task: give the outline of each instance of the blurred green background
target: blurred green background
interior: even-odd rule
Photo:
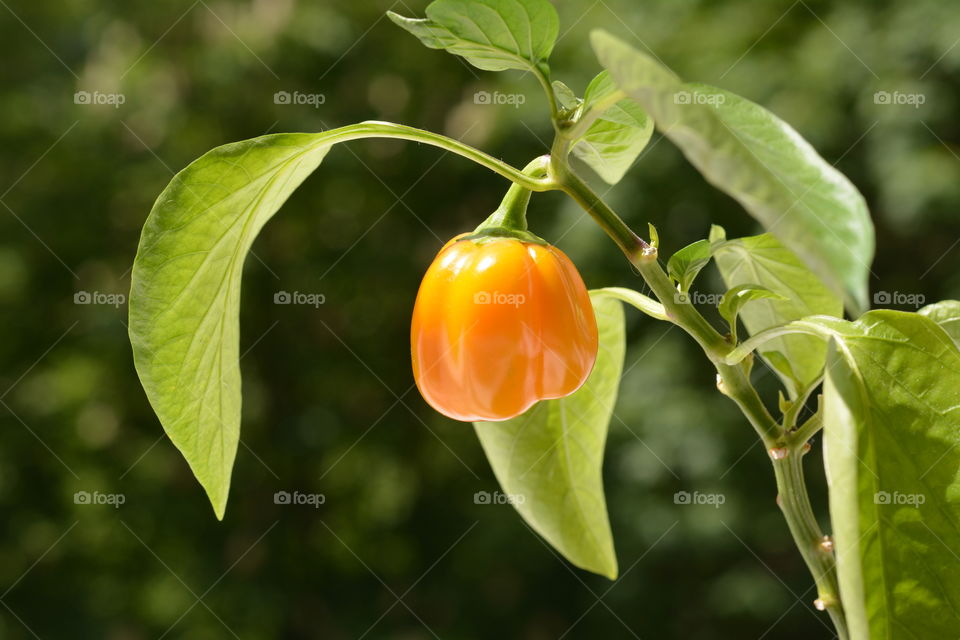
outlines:
[[[75,304],[78,291],[101,303],[126,292],[140,228],[154,199],[175,172],[213,146],[270,132],[313,131],[371,118],[393,120],[454,135],[518,166],[548,147],[550,129],[537,85],[519,73],[482,73],[450,55],[424,48],[382,16],[387,9],[420,16],[426,3],[269,0],[105,3],[1,0],[0,7],[0,306],[0,511],[0,638],[526,638],[830,638],[827,618],[812,610],[813,586],[777,509],[768,458],[732,404],[715,392],[711,368],[682,333],[630,312],[626,370],[608,444],[605,480],[622,577],[615,584],[569,567],[526,527],[509,505],[475,505],[473,493],[497,488],[471,428],[435,415],[412,388],[407,325],[421,274],[446,238],[473,227],[495,207],[507,185],[502,179],[458,157],[408,142],[365,141],[337,147],[266,228],[246,265],[241,322],[245,403],[242,437],[226,519],[221,523],[150,410],[132,367],[124,304]],[[960,296],[960,156],[960,6],[942,1],[589,1],[558,4],[562,32],[552,62],[554,74],[581,92],[598,67],[586,41],[590,30],[601,26],[656,54],[686,78],[723,86],[765,105],[792,124],[862,189],[879,227],[872,290],[925,296],[927,301]],[[659,134],[634,168],[606,197],[637,230],[658,226],[664,255],[706,235],[711,222],[725,225],[731,237],[758,231],[736,204],[707,185]],[[589,286],[642,284],[602,232],[557,193],[534,197],[530,224],[573,256]],[[816,505],[823,514],[825,485],[818,442],[807,460]],[[320,507],[274,504],[277,490],[325,495]],[[273,304],[279,291],[324,294],[322,307]],[[724,505],[676,505],[677,491],[724,494]],[[476,104],[477,91],[523,94],[522,106]],[[123,496],[122,506],[76,504],[77,491]],[[876,99],[877,92],[924,96],[920,106]],[[316,96],[305,104],[276,104],[275,92]],[[757,366],[757,382],[774,402],[773,377]],[[720,288],[713,273],[698,286]]]

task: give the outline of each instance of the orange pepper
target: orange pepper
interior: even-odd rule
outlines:
[[[545,243],[529,242],[513,237],[488,237],[464,234],[447,243],[427,270],[420,287],[414,308],[411,331],[413,375],[421,394],[432,407],[447,416],[460,421],[500,421],[518,416],[539,400],[565,397],[580,388],[593,368],[598,348],[598,331],[588,291],[574,265],[562,251]]]

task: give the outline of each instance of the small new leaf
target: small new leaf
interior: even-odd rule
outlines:
[[[721,315],[729,324],[732,338],[736,342],[737,326],[737,317],[741,309],[750,301],[762,299],[773,299],[784,300],[783,296],[763,286],[752,284],[741,284],[733,287],[724,294],[718,305],[718,310]]]
[[[480,69],[495,71],[510,69],[535,70],[544,75],[548,75],[547,62],[558,34],[559,20],[555,8],[548,0],[437,0],[426,7],[426,19],[407,18],[388,10],[387,15],[396,24],[414,35],[427,47],[446,50],[453,54],[461,56]]]
[[[607,183],[614,184],[620,180],[646,146],[653,132],[654,124],[640,105],[620,91],[610,77],[609,72],[603,71],[592,80],[585,91],[580,119],[589,124],[584,132],[571,142],[572,153],[587,164]]]
[[[659,247],[659,237],[658,232],[656,228],[652,223],[648,223],[649,237],[649,243],[653,248],[658,249]]]
[[[711,258],[711,249],[709,241],[701,240],[691,244],[676,252],[668,261],[668,271],[671,278],[676,282],[681,293],[686,293],[699,273],[709,262]]]
[[[710,236],[714,260],[727,287],[734,288],[740,285],[759,285],[778,294],[776,298],[759,299],[740,312],[739,316],[748,332],[753,335],[770,328],[813,315],[841,316],[843,310],[841,298],[832,291],[791,251],[770,234],[727,240],[723,227],[713,226]],[[826,359],[826,346],[823,341],[809,335],[786,335],[766,342],[761,354],[778,373],[786,386],[794,395],[819,379]]]
[[[561,108],[569,112],[573,112],[581,105],[583,101],[577,97],[574,91],[562,81],[554,80],[551,84],[558,103]]]

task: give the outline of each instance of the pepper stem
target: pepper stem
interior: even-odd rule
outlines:
[[[529,228],[526,219],[526,211],[531,196],[531,192],[518,184],[514,182],[508,190],[499,206],[475,231],[480,231],[486,228],[493,227],[504,228],[515,231],[525,231]]]
[[[517,232],[526,232],[528,228],[526,217],[527,208],[532,192],[515,181],[507,191],[498,208],[485,220],[477,227],[474,233],[478,233],[493,230]],[[549,160],[549,156],[541,156],[528,163],[521,173],[532,177],[545,175]]]

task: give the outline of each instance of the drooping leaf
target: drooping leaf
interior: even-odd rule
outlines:
[[[737,323],[737,317],[744,305],[752,301],[764,299],[783,300],[783,296],[763,286],[745,283],[730,288],[722,297],[718,305],[718,310],[720,314],[729,324],[732,336],[736,339]]]
[[[131,279],[129,332],[136,369],[149,400],[169,438],[181,452],[206,492],[218,518],[223,518],[239,436],[241,405],[241,382],[239,364],[239,329],[240,281],[244,260],[258,232],[298,185],[318,166],[330,147],[330,134],[277,134],[222,146],[210,151],[176,175],[157,200],[143,229]]]
[[[890,310],[871,311],[856,322],[818,320],[833,335],[824,384],[824,448],[841,597],[852,637],[858,639],[910,640],[953,637],[960,628],[960,427],[960,353],[940,326],[922,315]]]
[[[680,293],[687,293],[690,287],[699,273],[709,262],[711,258],[711,246],[708,240],[699,240],[674,253],[668,261],[668,274],[677,282]]]
[[[732,93],[704,85],[685,84],[660,63],[607,33],[599,30],[590,34],[595,53],[619,87],[642,105],[664,135],[673,141],[691,162],[710,182],[740,202],[747,210],[845,300],[855,316],[868,308],[867,281],[874,250],[874,230],[863,197],[843,175],[826,162],[797,132],[766,109]]]
[[[593,370],[583,387],[566,398],[542,401],[520,416],[503,422],[475,423],[475,429],[500,485],[526,522],[574,565],[614,579],[617,574],[617,565],[602,484],[602,461],[608,427],[616,399],[625,350],[624,318],[621,302],[601,293],[593,292],[591,296],[600,332],[600,350]]]
[[[392,21],[415,36],[427,47],[446,50],[453,54],[461,56],[480,69],[495,71],[511,69],[546,71],[548,59],[558,34],[559,22],[556,10],[548,0],[437,0],[426,7],[426,19],[407,18],[388,10],[387,14]]]
[[[603,71],[592,80],[585,91],[581,117],[594,117],[593,111],[599,114],[583,134],[572,141],[572,152],[594,170],[608,184],[617,184],[647,144],[653,132],[654,124],[640,105],[631,99],[625,99],[607,72]]]
[[[941,302],[933,303],[922,308],[917,312],[930,318],[939,324],[960,347],[960,301],[952,300],[946,300]]]
[[[730,288],[746,284],[758,284],[780,295],[778,299],[757,300],[741,311],[740,317],[749,333],[753,335],[767,329],[812,315],[841,316],[843,311],[841,299],[821,282],[800,260],[797,256],[770,234],[727,240],[722,227],[714,226],[711,232],[711,244],[714,258],[725,284]],[[795,393],[798,387],[807,387],[821,376],[826,356],[826,345],[822,340],[806,335],[786,335],[764,343],[761,354],[780,375],[787,387]]]

